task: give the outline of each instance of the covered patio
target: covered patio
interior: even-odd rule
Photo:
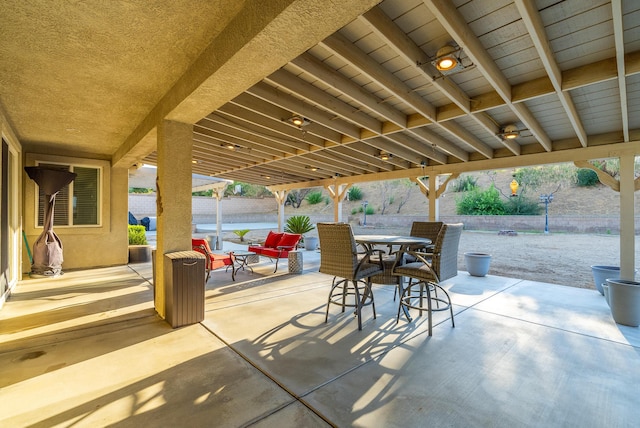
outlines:
[[[454,303],[455,329],[443,312],[436,315],[433,337],[427,337],[425,318],[397,322],[392,286],[375,286],[377,320],[365,309],[363,330],[359,333],[353,315],[332,309],[326,325],[324,321],[324,308],[331,277],[318,273],[319,253],[306,251],[303,274],[273,274],[267,262],[253,266],[256,274],[240,273],[234,284],[224,271],[215,271],[206,288],[205,321],[174,330],[154,312],[151,264],[144,264],[68,272],[55,280],[25,280],[0,313],[0,397],[4,410],[0,416],[2,426],[413,426],[588,426],[636,426],[637,386],[640,382],[640,334],[638,329],[614,324],[604,298],[592,290],[494,276],[472,277],[463,271],[445,283]]]

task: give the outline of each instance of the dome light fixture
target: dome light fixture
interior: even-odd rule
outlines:
[[[516,125],[512,124],[505,126],[501,134],[501,136],[505,139],[510,140],[515,139],[519,137],[520,133]]]
[[[310,124],[311,122],[307,119],[302,116],[298,115],[294,115],[289,118],[285,120],[290,123],[299,128],[301,128]]]
[[[457,54],[461,49],[450,45],[445,45],[438,50],[436,54],[436,59],[432,62],[438,70],[442,72],[451,71],[457,67],[460,63],[459,57]]]
[[[386,161],[392,158],[393,156],[393,155],[384,151],[380,151],[379,156],[381,160]]]

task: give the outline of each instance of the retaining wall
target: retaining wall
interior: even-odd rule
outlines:
[[[228,223],[267,222],[272,223],[277,221],[277,207],[274,198],[227,197],[222,200],[223,222]],[[442,215],[439,220],[449,223],[463,222],[466,230],[494,230],[537,231],[542,232],[545,228],[545,216],[472,216]],[[620,227],[619,215],[583,216],[549,216],[549,232],[620,234]],[[426,215],[374,215],[367,215],[367,225],[379,227],[393,227],[410,228],[413,221],[426,221]],[[208,197],[193,197],[193,224],[209,224],[216,223],[216,199]],[[145,217],[155,217],[155,194],[129,194],[129,210],[139,219]],[[342,218],[354,225],[363,223],[363,214],[351,215],[345,211]],[[309,214],[313,223],[333,221],[333,214]],[[635,216],[636,230],[640,230],[640,216]]]

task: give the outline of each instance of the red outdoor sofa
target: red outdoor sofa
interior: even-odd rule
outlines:
[[[276,261],[274,272],[274,274],[277,270],[279,258],[288,258],[289,251],[296,249],[298,244],[302,237],[300,234],[284,233],[270,231],[265,241],[262,245],[250,245],[247,250]]]

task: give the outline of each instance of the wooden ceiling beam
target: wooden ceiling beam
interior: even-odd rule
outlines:
[[[320,124],[339,133],[355,138],[359,138],[360,134],[360,128],[355,125],[336,119],[335,115],[319,108],[309,105],[277,88],[269,85],[261,81],[246,91],[269,102],[289,111],[293,114],[299,114],[313,122]]]
[[[617,74],[621,111],[622,128],[625,142],[630,141],[629,128],[629,123],[625,67],[624,42],[624,27],[623,14],[621,0],[611,0],[615,44],[616,50],[616,56]]]
[[[511,85],[470,28],[453,3],[448,0],[422,0],[444,28],[465,51],[465,52],[487,80],[503,99],[508,107],[514,112],[544,148],[548,151],[552,150],[551,141],[546,133],[525,105],[512,103]]]
[[[527,0],[515,0],[516,6],[521,16],[525,26],[548,75],[557,96],[575,132],[583,147],[587,146],[587,135],[570,94],[562,91],[562,73],[557,64],[550,46],[542,20],[534,3]]]
[[[309,103],[322,107],[342,120],[351,122],[360,127],[368,130],[374,133],[380,134],[382,130],[382,125],[380,121],[358,110],[328,93],[306,82],[294,75],[286,71],[281,69],[268,76],[265,80],[272,82],[273,85],[283,87]]]
[[[501,143],[519,152],[519,146],[515,142],[504,140],[497,135],[499,131],[498,127],[483,112],[476,115],[471,114],[471,101],[469,96],[450,79],[435,79],[431,77],[439,74],[438,70],[431,64],[429,56],[409,37],[378,7],[375,7],[360,17],[362,18],[374,32],[419,72],[423,75],[423,77],[450,99],[464,114],[468,115],[484,128],[488,133]],[[438,115],[436,125],[440,125],[446,131],[450,133],[453,137],[471,147],[476,148],[488,158],[494,154],[492,149],[475,136],[469,133],[456,132],[458,128],[454,126],[446,126],[441,124]],[[457,156],[460,160],[468,159],[468,155],[461,157]],[[452,150],[444,150],[450,153]]]
[[[436,122],[436,111],[435,107],[409,88],[397,77],[392,73],[382,67],[373,59],[355,47],[352,43],[339,33],[336,33],[323,40],[320,44],[349,63],[371,79],[387,89],[404,102],[408,104],[418,112],[432,121]]]
[[[290,62],[304,72],[314,77],[344,94],[360,104],[391,122],[403,128],[407,126],[407,116],[383,102],[383,100],[368,92],[363,88],[339,73],[332,69],[309,53],[305,53]]]

